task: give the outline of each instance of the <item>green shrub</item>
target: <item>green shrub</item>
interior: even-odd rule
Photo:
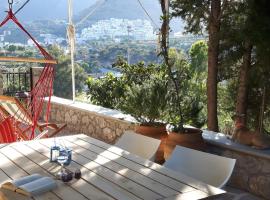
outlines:
[[[155,125],[164,118],[164,111],[166,106],[167,82],[161,75],[153,74],[155,75],[150,76],[148,80],[146,80],[141,84],[132,83],[132,84],[128,86],[126,91],[125,98],[119,108],[126,113],[130,114],[138,121],[145,125]]]
[[[125,93],[126,87],[120,76],[120,78],[116,77],[111,73],[107,73],[104,78],[96,79],[89,77],[86,82],[88,86],[89,91],[88,92],[91,103],[105,107],[114,109],[117,108],[121,101]]]

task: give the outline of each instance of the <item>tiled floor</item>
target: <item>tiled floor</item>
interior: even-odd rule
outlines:
[[[242,190],[237,189],[230,187],[224,187],[226,188],[222,188],[226,191],[227,191],[226,195],[225,195],[222,197],[217,198],[216,200],[263,200],[263,198],[257,197],[249,193]]]

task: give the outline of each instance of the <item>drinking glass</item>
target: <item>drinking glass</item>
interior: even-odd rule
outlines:
[[[68,159],[68,154],[66,152],[63,152],[60,154],[61,155],[57,157],[57,162],[61,165],[61,169],[60,170],[57,174],[57,175],[60,179],[64,173],[64,163],[66,163]]]

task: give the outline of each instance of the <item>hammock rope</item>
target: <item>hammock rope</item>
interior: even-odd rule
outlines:
[[[72,99],[74,103],[75,101],[75,96],[76,98],[75,89],[75,65],[74,57],[75,49],[75,27],[72,20],[73,14],[73,0],[68,0],[68,17],[69,23],[67,29],[67,35],[69,43],[70,49],[71,64],[72,74]]]
[[[19,110],[15,111],[13,116],[11,116],[15,132],[17,133],[18,131],[22,132],[26,135],[26,139],[32,140],[36,135],[35,131],[39,120],[41,116],[43,109],[45,97],[48,96],[48,102],[45,115],[46,117],[46,121],[48,122],[50,110],[50,106],[53,86],[53,79],[55,71],[55,67],[54,62],[48,62],[50,61],[54,61],[52,56],[37,42],[34,38],[22,25],[15,16],[12,10],[12,2],[9,1],[9,10],[5,19],[0,23],[0,27],[4,26],[7,22],[11,21],[15,23],[34,43],[47,62],[44,62],[44,67],[38,80],[29,95],[28,101],[26,107],[25,114]],[[28,121],[30,116],[31,122]],[[30,125],[26,124],[30,123]]]

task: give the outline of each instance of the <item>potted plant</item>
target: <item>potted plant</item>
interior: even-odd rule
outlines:
[[[164,79],[164,74],[156,72],[140,83],[136,83],[134,82],[126,86],[126,90],[124,100],[122,100],[122,104],[120,105],[120,109],[125,112],[133,116],[139,123],[135,128],[135,130],[137,133],[161,140],[161,144],[156,155],[156,162],[162,163],[164,160],[164,147],[165,141],[167,137],[166,126],[162,121],[167,101],[166,99],[167,95],[167,81],[165,77]]]
[[[120,109],[125,112],[131,115],[139,122],[139,126],[136,127],[136,132],[153,137],[156,135],[162,134],[166,132],[165,124],[161,120],[163,116],[166,105],[166,99],[167,87],[166,80],[162,79],[159,74],[154,74],[147,80],[140,84],[133,83],[127,86],[125,94],[125,98],[122,102]]]
[[[168,137],[166,141],[165,151],[165,159],[169,156],[177,144],[179,145],[199,150],[205,150],[205,144],[202,137],[202,132],[200,129],[189,126],[184,126],[184,124],[190,124],[197,127],[201,127],[205,122],[205,118],[202,113],[203,106],[202,99],[203,97],[201,88],[197,86],[198,81],[196,80],[197,76],[191,68],[192,67],[190,63],[183,53],[179,52],[175,49],[169,49],[169,62],[170,68],[168,71],[169,75],[168,86],[168,94],[166,111],[167,115],[167,121],[169,122],[168,129]]]
[[[154,129],[154,135],[157,131],[161,131],[164,133],[166,130],[165,125],[162,121],[166,104],[167,83],[166,74],[163,66],[152,64],[145,65],[145,63],[141,62],[134,64],[129,64],[124,60],[120,58],[112,65],[122,72],[122,80],[125,84],[124,95],[122,95],[120,103],[117,108],[128,114],[132,115],[139,123],[139,126],[137,126],[136,131],[147,134],[152,134],[150,129]]]

